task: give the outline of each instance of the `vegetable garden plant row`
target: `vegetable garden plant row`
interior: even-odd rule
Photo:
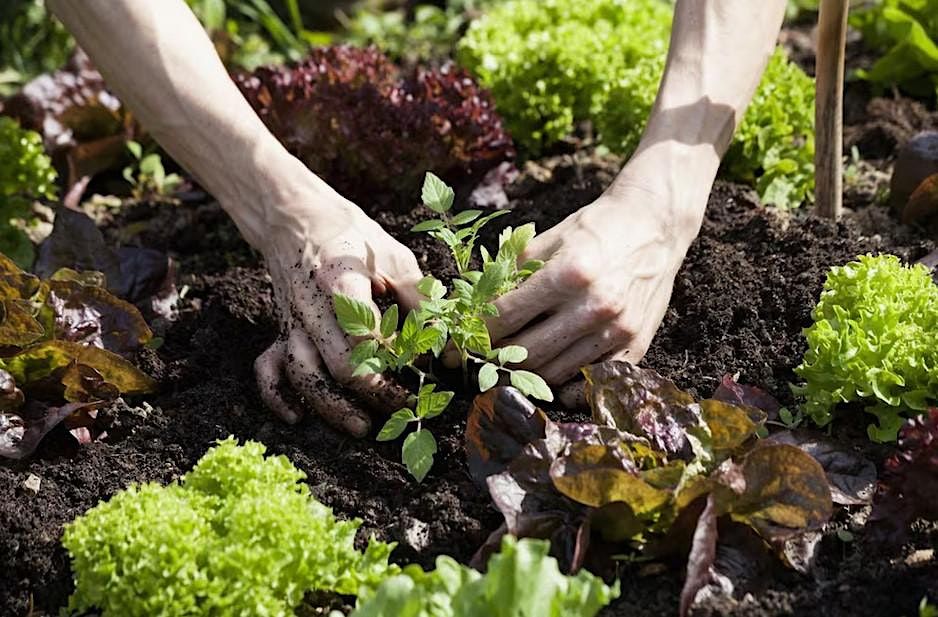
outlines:
[[[175,234],[167,209],[147,210],[142,238],[147,244],[177,253],[190,291],[187,302],[199,302],[201,311],[183,311],[183,318],[169,329],[161,349],[143,353],[143,368],[161,382],[161,395],[150,400],[153,408],[113,409],[108,441],[76,449],[67,439],[49,435],[33,460],[0,469],[5,494],[0,504],[4,596],[3,614],[23,614],[31,596],[37,608],[48,612],[65,603],[73,583],[56,529],[130,481],[168,481],[188,471],[214,441],[231,435],[264,442],[273,453],[285,453],[307,476],[314,495],[341,516],[363,518],[362,533],[401,543],[393,559],[433,568],[436,556],[446,553],[465,563],[501,521],[486,495],[466,476],[463,431],[471,393],[462,393],[456,373],[457,395],[432,427],[439,447],[435,463],[421,485],[414,483],[400,463],[399,445],[349,440],[311,418],[293,430],[272,420],[256,398],[249,361],[276,333],[269,318],[272,299],[261,267],[214,205],[184,204],[180,221],[190,232]],[[725,372],[739,373],[739,381],[761,385],[790,405],[787,383],[798,381],[792,371],[805,351],[801,328],[807,325],[828,265],[841,264],[866,251],[889,251],[911,261],[933,249],[932,243],[870,211],[838,225],[809,218],[787,220],[751,206],[745,188],[719,183],[711,202],[706,223],[678,280],[672,307],[645,364],[706,398]],[[936,593],[934,560],[919,564],[877,556],[861,543],[839,540],[837,530],[853,529],[848,516],[842,513],[824,535],[815,580],[784,569],[766,574],[766,591],[737,607],[709,607],[723,614],[784,614],[787,606],[802,614],[855,613],[857,601],[882,610],[873,614],[911,615],[923,595]],[[546,183],[526,174],[511,188],[514,210],[479,235],[483,244],[494,248],[502,223],[517,227],[532,220],[543,230],[564,216],[573,205],[595,197],[615,170],[615,161],[585,154],[542,160],[551,177]],[[668,614],[674,611],[684,575],[681,567],[660,572],[657,564],[622,562],[619,567],[622,595],[602,615]],[[375,212],[376,216],[419,255],[428,271],[446,281],[455,274],[448,251],[433,239],[408,230],[426,216],[420,210],[410,213]],[[863,433],[867,422],[856,414],[854,421],[840,421],[835,436],[841,446],[858,448],[875,459],[889,450],[870,444]],[[935,528],[915,529],[905,554],[935,544]],[[21,486],[30,472],[42,480],[37,494]],[[310,602],[342,609],[342,600],[313,598]],[[891,589],[901,582],[909,597],[896,601]],[[555,420],[584,420],[583,416],[551,412]],[[117,221],[107,232],[116,233],[122,221]],[[122,215],[140,218],[142,209]],[[870,226],[875,224],[880,238],[872,237]]]

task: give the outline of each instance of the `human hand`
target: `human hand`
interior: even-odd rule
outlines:
[[[340,328],[334,313],[333,294],[342,293],[367,303],[377,311],[372,295],[393,292],[405,309],[415,307],[421,300],[415,285],[423,277],[412,252],[394,239],[356,206],[327,187],[317,187],[308,202],[277,207],[279,212],[290,210],[290,218],[305,224],[274,230],[263,240],[254,242],[264,254],[273,282],[277,306],[281,314],[282,330],[280,338],[255,361],[255,371],[261,396],[266,405],[289,424],[298,421],[307,407],[334,426],[358,437],[366,435],[371,425],[369,412],[387,413],[402,407],[408,397],[405,390],[382,375],[353,377],[349,355],[355,343]]]
[[[488,324],[494,345],[517,344],[530,352],[522,367],[537,373],[552,385],[564,384],[577,375],[581,367],[601,359],[624,359],[635,363],[644,356],[668,306],[676,273],[700,225],[700,216],[675,216],[669,190],[624,181],[550,230],[534,238],[520,260],[541,259],[547,264],[519,287],[495,301],[500,314]],[[561,390],[561,399],[569,405],[576,389]],[[707,198],[705,194],[698,209],[701,214]]]

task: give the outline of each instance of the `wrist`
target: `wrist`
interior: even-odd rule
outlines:
[[[651,198],[644,201],[643,208],[653,204],[652,214],[668,229],[677,241],[688,246],[698,234],[703,218],[709,196],[720,162],[713,149],[701,144],[685,144],[674,141],[644,140],[605,193],[610,197],[625,203],[634,203],[634,198],[624,197],[637,189],[647,194]]]
[[[266,255],[271,247],[278,245],[294,246],[295,242],[288,242],[291,237],[304,241],[329,207],[345,200],[271,137],[271,141],[263,140],[247,155],[247,159],[230,168],[229,180],[216,196],[223,208],[232,218],[244,238],[255,248]]]

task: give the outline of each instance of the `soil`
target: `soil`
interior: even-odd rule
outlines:
[[[441,447],[436,463],[423,485],[414,483],[399,462],[399,444],[351,439],[310,416],[290,427],[274,419],[259,400],[252,369],[253,360],[277,337],[277,323],[269,276],[217,205],[209,202],[130,208],[106,228],[111,238],[166,250],[177,260],[185,298],[179,319],[162,330],[163,346],[141,354],[142,366],[160,381],[160,394],[109,408],[107,439],[78,448],[64,432],[53,431],[30,460],[0,464],[0,617],[53,613],[66,602],[72,587],[68,559],[59,542],[63,524],[132,482],[169,482],[187,471],[215,440],[231,436],[262,441],[271,453],[285,454],[306,473],[314,495],[342,516],[362,518],[362,534],[399,542],[394,559],[430,567],[435,557],[445,552],[465,562],[501,520],[488,499],[469,479],[463,458],[462,437],[467,400],[460,400],[432,426]],[[859,192],[846,219],[836,225],[801,212],[789,214],[758,208],[750,189],[719,182],[713,191],[703,228],[676,280],[671,306],[643,364],[702,395],[711,392],[724,373],[739,373],[739,381],[761,385],[788,404],[793,402],[788,386],[805,347],[800,330],[807,325],[827,268],[865,252],[890,252],[912,261],[936,249],[923,230],[899,226],[886,208],[871,203],[874,193]],[[866,548],[862,541],[843,542],[835,534],[863,511],[842,513],[825,534],[817,567],[808,577],[786,570],[767,582],[765,591],[735,603],[717,603],[701,608],[700,614],[748,615],[855,615],[912,616],[923,595],[938,597],[938,562],[928,550],[938,549],[938,526],[917,526],[912,541],[896,560]],[[622,163],[613,158],[578,152],[528,164],[509,191],[514,211],[502,219],[505,225],[534,220],[542,231],[598,196]],[[635,565],[622,568],[622,598],[602,614],[608,617],[674,614],[682,577],[680,569],[659,570]],[[415,215],[373,212],[378,221],[415,251],[424,268],[446,276],[447,256],[425,237],[407,232]],[[837,423],[838,438],[861,445],[880,462],[886,450],[870,448],[862,436],[863,420],[854,418]],[[41,479],[38,492],[23,486],[31,474]],[[857,131],[882,130],[883,123]]]

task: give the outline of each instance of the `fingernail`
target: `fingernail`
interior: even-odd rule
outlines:
[[[358,416],[350,416],[345,423],[347,431],[353,436],[359,438],[365,437],[368,433],[370,429],[370,423],[365,419]]]

